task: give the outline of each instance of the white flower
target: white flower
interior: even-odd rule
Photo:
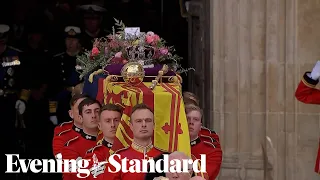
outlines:
[[[154,32],[150,31],[148,31],[147,34],[149,36],[154,36]]]
[[[116,34],[116,36],[118,39],[122,39],[122,35],[120,34]]]

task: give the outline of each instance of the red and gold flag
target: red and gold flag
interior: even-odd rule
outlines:
[[[129,120],[132,108],[135,105],[142,102],[148,105],[154,112],[155,122],[154,139],[154,146],[167,152],[180,151],[185,153],[191,157],[190,148],[190,142],[187,121],[181,94],[181,86],[173,83],[162,83],[152,90],[148,87],[152,84],[149,82],[142,83],[134,87],[122,82],[109,82],[105,79],[104,84],[104,103],[120,104],[124,109],[122,119],[117,131],[115,140],[112,148],[111,153],[119,149],[130,146],[132,139],[132,132],[129,127]]]

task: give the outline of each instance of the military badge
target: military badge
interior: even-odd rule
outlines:
[[[14,79],[10,78],[12,79],[9,79],[8,84],[10,87],[13,87],[15,83]]]
[[[14,71],[13,68],[9,67],[11,68],[8,68],[7,72],[9,76],[13,76],[14,75]]]
[[[76,34],[75,30],[73,29],[71,29],[68,31],[68,35],[73,36],[77,35]]]

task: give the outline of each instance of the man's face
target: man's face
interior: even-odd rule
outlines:
[[[97,103],[92,104],[87,106],[84,106],[82,111],[82,115],[78,116],[80,117],[80,120],[82,120],[83,126],[89,129],[97,128],[98,126],[98,122],[100,107]]]
[[[121,119],[121,113],[117,112],[118,111],[114,111],[104,110],[100,115],[99,128],[103,133],[104,137],[106,137],[110,139],[112,139],[115,137],[116,131]]]
[[[78,124],[82,124],[82,122],[79,118],[79,111],[78,107],[80,103],[85,99],[83,98],[79,98],[81,99],[78,99],[72,107],[70,111],[69,112],[69,116]]]
[[[67,39],[66,37],[66,48],[69,50],[74,51],[78,50],[79,46],[79,40],[76,38],[72,38],[68,37]]]
[[[40,33],[33,33],[29,34],[29,43],[32,43],[37,44],[41,43],[42,39],[43,39],[43,35]]]
[[[6,45],[8,38],[6,37],[2,37],[0,40],[0,48],[6,47],[4,46]]]
[[[189,130],[190,140],[195,140],[193,139],[197,138],[199,132],[200,132],[202,124],[201,119],[201,114],[200,112],[196,110],[194,110],[190,111],[187,115],[188,124]]]
[[[189,172],[180,172],[182,173],[172,172],[172,173],[170,172],[166,173],[166,177],[170,179],[168,180],[189,180],[191,177],[192,171],[190,168]],[[186,158],[185,158],[178,156],[175,157],[169,156],[169,162],[174,159],[176,160],[180,160],[182,165],[183,160],[182,162],[183,159],[188,159]],[[169,165],[169,169],[170,167],[172,165]],[[183,170],[182,168],[181,171]]]
[[[84,20],[85,29],[92,33],[93,33],[97,32],[100,26],[101,20],[99,17],[86,17]]]
[[[133,135],[135,138],[142,139],[147,139],[152,137],[154,128],[154,116],[152,112],[150,110],[146,109],[138,109],[140,110],[136,110],[131,116],[131,122],[130,127],[133,133]]]

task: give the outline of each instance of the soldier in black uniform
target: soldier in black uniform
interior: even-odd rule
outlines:
[[[46,94],[49,78],[49,73],[47,72],[49,68],[49,61],[50,57],[47,50],[45,48],[44,43],[45,32],[46,28],[42,24],[37,21],[34,23],[30,23],[27,27],[27,47],[23,50],[25,51],[19,55],[22,63],[21,68],[21,94],[26,96],[21,96],[19,100],[17,100],[16,105],[17,109],[23,116],[26,127],[26,135],[27,139],[26,144],[26,149],[28,157],[40,159],[45,158],[50,158],[52,152],[50,152],[51,148],[52,132],[54,125],[49,121],[48,98]],[[34,141],[34,137],[36,137],[41,134],[37,141]],[[44,142],[40,144],[38,141]]]
[[[91,4],[89,5],[84,5],[80,6],[80,8],[82,12],[84,23],[84,30],[82,33],[83,42],[82,44],[85,49],[90,50],[92,49],[93,42],[95,38],[99,38],[104,37],[109,34],[109,32],[101,27],[102,26],[103,16],[102,16],[106,9],[101,6]]]
[[[18,97],[19,91],[19,81],[18,76],[20,68],[21,60],[20,62],[19,56],[20,50],[19,50],[7,45],[8,35],[10,28],[9,26],[4,24],[0,24],[0,64],[1,62],[0,69],[0,114],[2,125],[4,129],[1,139],[5,141],[2,143],[6,145],[5,152],[10,154],[14,153],[18,151],[17,140],[17,134],[15,126],[16,120],[16,116],[15,103]]]
[[[49,107],[51,115],[50,118],[51,121],[55,121],[58,123],[69,121],[71,120],[69,116],[68,111],[70,109],[69,104],[74,88],[82,83],[76,68],[77,66],[76,60],[77,56],[81,51],[82,47],[80,43],[81,31],[79,27],[75,26],[67,26],[65,29],[66,36],[65,43],[66,47],[66,51],[55,55],[54,56],[51,63],[52,63],[51,68],[53,70],[51,74],[52,75],[51,80],[50,90],[51,98]]]

